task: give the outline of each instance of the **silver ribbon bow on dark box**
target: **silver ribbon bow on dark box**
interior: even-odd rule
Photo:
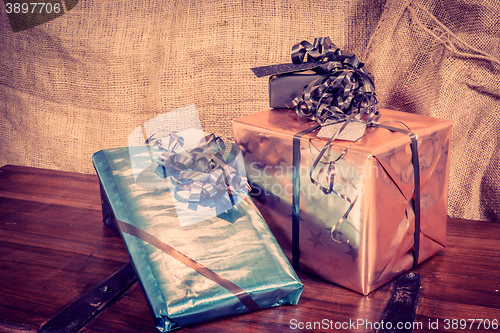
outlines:
[[[157,168],[156,173],[163,178],[170,177],[172,183],[175,188],[174,197],[180,202],[187,203],[187,209],[194,211],[207,207],[214,208],[217,215],[226,211],[239,202],[238,195],[244,193],[248,193],[247,180],[240,155],[239,147],[234,143],[225,142],[213,134],[202,138],[198,146],[190,149],[184,148],[184,138],[181,133],[172,132],[164,136],[153,135],[145,142],[158,147],[161,152],[157,159],[158,164],[162,167]]]
[[[374,78],[354,54],[340,50],[327,36],[314,39],[313,45],[305,40],[292,46],[291,55],[292,63],[251,68],[257,77],[270,76],[269,83],[269,99],[271,108],[281,108],[294,109],[298,115],[314,120],[324,126],[318,136],[323,137],[331,137],[339,130],[341,122],[345,122],[352,113],[356,113],[356,119],[349,120],[349,125],[336,138],[354,141],[363,135],[367,123],[375,122],[377,117],[376,106],[377,102],[375,94]],[[365,119],[361,120],[364,115]]]

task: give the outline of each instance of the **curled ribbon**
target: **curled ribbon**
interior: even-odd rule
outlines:
[[[297,64],[303,63],[307,54],[307,61],[320,62],[315,71],[324,76],[313,81],[301,90],[298,95],[292,102],[292,108],[301,116],[316,121],[321,125],[342,120],[346,121],[350,114],[355,113],[357,122],[365,116],[366,121],[371,122],[378,114],[376,107],[377,102],[375,94],[374,78],[354,54],[342,51],[327,38],[316,38],[313,45],[305,41],[292,46],[292,61]]]
[[[199,146],[190,150],[185,150],[183,137],[174,132],[158,139],[152,136],[145,143],[151,143],[164,150],[158,159],[158,164],[169,170],[169,174],[176,180],[176,195],[181,201],[189,202],[188,208],[194,211],[203,200],[214,198],[218,195],[228,192],[230,200],[234,206],[233,195],[243,191],[247,191],[247,178],[241,175],[236,166],[239,149],[235,143],[230,143],[229,150],[227,145],[221,138],[211,134],[205,143],[203,139]]]
[[[327,37],[321,37],[314,40],[313,44],[303,41],[294,45],[291,51],[292,63],[251,68],[254,74],[258,77],[312,70],[321,75],[319,79],[314,80],[302,89],[292,103],[291,108],[295,110],[298,115],[317,122],[318,124],[295,135],[293,139],[293,161],[294,169],[298,169],[300,165],[300,138],[304,135],[323,127],[343,123],[321,150],[310,171],[310,181],[327,194],[332,193],[347,201],[350,205],[343,215],[330,230],[331,238],[335,241],[341,243],[350,243],[336,228],[347,219],[358,197],[357,193],[352,199],[334,190],[335,163],[345,155],[350,146],[359,140],[362,136],[352,142],[335,160],[324,163],[321,160],[333,141],[342,133],[351,122],[360,122],[367,126],[380,127],[407,134],[411,141],[415,189],[413,203],[415,213],[414,253],[414,266],[418,263],[420,227],[420,192],[419,187],[420,181],[416,135],[409,130],[403,130],[377,123],[381,116],[376,107],[377,101],[375,93],[374,78],[354,54],[342,51]],[[300,250],[299,252],[300,190],[299,175],[296,171],[293,176],[292,221],[292,259],[294,268],[299,268]],[[325,165],[318,171],[318,175],[323,174],[328,184],[327,188],[314,178],[314,173],[319,163],[328,165],[325,171]],[[352,187],[357,192],[352,182],[337,175],[343,181]]]
[[[344,122],[342,125],[323,147],[310,170],[310,181],[326,194],[333,193],[349,203],[349,207],[340,219],[330,230],[332,239],[337,242],[343,242],[341,234],[335,230],[341,222],[347,219],[349,214],[357,200],[358,194],[351,198],[334,190],[335,163],[347,153],[348,147],[334,160],[327,163],[328,167],[318,172],[318,176],[323,171],[329,187],[323,186],[314,176],[315,170],[332,142],[337,139],[350,122],[361,122],[367,125],[374,123],[379,119],[380,115],[376,108],[377,100],[375,95],[374,78],[354,54],[342,51],[327,38],[315,38],[313,45],[305,41],[295,44],[292,48],[291,56],[294,64],[301,64],[305,62],[313,62],[319,65],[314,70],[324,76],[313,81],[301,90],[293,101],[291,106],[299,116],[315,121],[321,126],[328,126]],[[351,186],[357,194],[356,187],[348,180],[340,177],[341,180]]]
[[[269,75],[281,74],[308,69],[312,69],[323,76],[311,82],[301,90],[291,104],[291,108],[295,110],[298,115],[317,122],[323,127],[345,122],[330,139],[319,154],[311,169],[310,175],[311,181],[326,194],[333,192],[350,202],[347,197],[344,197],[333,190],[335,170],[335,162],[347,153],[347,148],[336,161],[331,161],[325,176],[329,183],[329,187],[324,187],[314,178],[313,174],[330,144],[337,139],[350,122],[358,122],[370,125],[377,122],[380,117],[376,107],[377,101],[375,93],[374,78],[354,54],[340,50],[328,37],[315,38],[313,44],[303,41],[294,45],[291,50],[292,64],[265,66],[252,69],[258,77]]]
[[[301,64],[305,62],[321,62],[326,63],[337,57],[336,56],[337,47],[332,42],[329,37],[321,37],[315,39],[312,45],[308,41],[303,41],[294,45],[292,48],[291,54],[292,62],[295,64]]]
[[[341,218],[331,229],[331,237],[334,241],[348,243],[336,229],[348,216],[357,200],[357,194],[351,198],[334,190],[335,163],[347,153],[348,146],[337,159],[327,162],[327,167],[317,168],[326,152],[331,144],[351,122],[359,122],[369,125],[376,123],[381,116],[376,108],[377,101],[375,93],[374,78],[354,54],[340,50],[328,37],[315,38],[313,44],[306,41],[299,42],[292,47],[291,52],[292,64],[286,64],[266,66],[251,69],[257,77],[289,73],[308,70],[312,70],[322,76],[311,82],[300,91],[291,103],[290,108],[296,111],[298,115],[317,122],[318,126],[297,135],[294,139],[294,157],[295,168],[300,162],[300,137],[305,134],[320,127],[343,123],[342,125],[323,147],[310,170],[310,181],[326,194],[333,193],[349,203],[349,207]],[[298,190],[294,202],[294,215],[298,215]],[[321,173],[329,184],[324,186],[317,179]],[[347,179],[337,176],[344,182],[351,186],[357,192],[355,186]],[[298,221],[300,217],[294,216],[293,220]],[[319,169],[316,178],[313,174]]]

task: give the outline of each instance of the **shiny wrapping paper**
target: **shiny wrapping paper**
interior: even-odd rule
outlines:
[[[310,171],[316,157],[329,139],[316,137],[316,131],[303,135],[300,140],[300,206],[299,231],[300,269],[365,295],[389,281],[394,277],[412,268],[414,261],[413,249],[414,245],[415,216],[412,204],[414,185],[412,154],[409,135],[381,128],[369,127],[362,138],[353,144],[349,141],[335,140],[321,160],[320,167],[338,158],[347,147],[347,152],[335,164],[334,188],[338,193],[323,194],[310,180]],[[300,117],[294,111],[273,109],[233,120],[234,138],[242,150],[247,171],[247,176],[253,187],[254,200],[288,258],[292,261],[292,249],[293,137],[317,123]],[[443,248],[446,242],[447,205],[449,169],[449,151],[452,122],[428,117],[389,110],[380,110],[381,116],[379,123],[406,130],[410,129],[417,136],[421,195],[420,246],[418,262],[425,260]],[[341,219],[351,206],[349,202],[353,203],[347,219]]]
[[[148,301],[157,328],[163,332],[177,328],[201,323],[247,312],[287,304],[297,304],[303,289],[302,285],[260,214],[248,197],[226,212],[186,226],[181,226],[173,196],[169,186],[157,186],[170,180],[158,178],[156,160],[161,152],[153,146],[145,158],[151,158],[150,167],[145,169],[135,179],[130,157],[136,158],[133,147],[104,150],[95,153],[93,157],[94,165],[115,217],[117,224],[134,266],[140,283]],[[138,148],[137,155],[143,151]]]
[[[297,96],[301,89],[312,82],[321,78],[322,76],[311,71],[304,71],[306,72],[290,73],[271,76],[269,80],[269,102],[271,108],[291,108],[293,101]]]

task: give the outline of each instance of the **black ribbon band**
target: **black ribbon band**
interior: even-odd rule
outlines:
[[[292,185],[293,189],[292,204],[292,265],[295,269],[299,269],[300,253],[299,243],[300,217],[300,162],[301,158],[300,147],[300,141],[301,137],[321,127],[318,123],[316,125],[308,129],[302,131],[294,135],[293,140],[293,162]]]
[[[355,66],[362,65],[356,58],[354,54],[348,52],[342,51],[333,43],[329,37],[315,38],[313,44],[303,41],[294,45],[291,50],[291,57],[292,63],[262,66],[251,69],[258,78],[262,77],[308,70],[316,70],[325,74],[329,72],[336,66],[340,66],[339,64],[347,59],[351,66]]]
[[[402,133],[408,135],[410,139],[411,143],[412,159],[412,163],[414,171],[414,194],[412,200],[412,207],[414,211],[415,217],[414,244],[414,262],[413,269],[415,269],[418,264],[419,259],[420,243],[421,220],[421,216],[420,212],[421,208],[420,201],[420,168],[418,154],[418,149],[416,135],[412,132],[410,130],[406,130],[378,123],[376,123],[371,126],[378,127],[388,129],[388,130]]]

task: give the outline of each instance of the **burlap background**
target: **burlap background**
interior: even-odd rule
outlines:
[[[91,161],[92,153],[101,149],[127,145],[128,135],[140,124],[160,114],[195,103],[204,129],[227,138],[232,136],[231,119],[268,108],[267,80],[255,78],[249,68],[263,65],[289,62],[289,49],[295,42],[328,35],[340,48],[356,53],[375,76],[377,92],[382,107],[455,120],[452,146],[449,215],[458,217],[498,221],[500,216],[499,138],[499,64],[499,23],[495,1],[426,1],[425,8],[411,1],[381,0],[326,0],[306,2],[287,0],[265,1],[210,0],[198,1],[81,0],[75,8],[56,20],[16,34],[11,32],[2,2],[0,18],[0,165],[15,164],[88,173],[94,173]]]

